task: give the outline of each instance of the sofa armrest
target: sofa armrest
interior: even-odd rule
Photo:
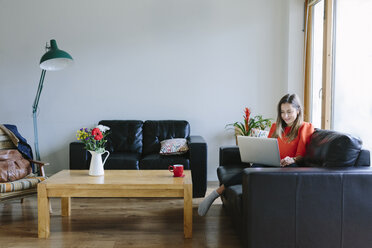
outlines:
[[[310,240],[314,241],[311,247],[324,247],[339,246],[341,239],[347,243],[353,240],[364,242],[370,240],[370,231],[372,227],[372,223],[364,220],[372,218],[372,213],[369,209],[372,205],[372,199],[368,196],[372,195],[372,170],[369,166],[356,168],[350,167],[346,168],[248,168],[243,171],[242,200],[244,231],[243,237],[246,247],[274,247],[278,244],[286,244],[285,247],[295,247],[299,244],[305,244]],[[359,243],[351,246],[356,247],[370,247]],[[351,233],[357,233],[359,238],[355,239]]]
[[[370,152],[371,151],[367,150],[362,149],[359,154],[358,158],[355,164],[355,166],[370,166]]]
[[[219,159],[219,165],[222,166],[229,166],[234,165],[232,166],[240,165],[244,167],[250,166],[249,165],[249,163],[243,163],[241,160],[241,158],[238,146],[222,146],[221,148],[220,146]]]
[[[38,166],[39,171],[39,175],[43,177],[47,176],[46,175],[44,170],[44,166],[51,165],[47,162],[40,161],[29,159],[27,160],[32,163],[33,163]]]
[[[74,169],[80,169],[86,170],[84,169],[89,169],[88,160],[88,156],[87,152],[84,147],[84,144],[80,142],[71,142],[69,146],[69,157],[70,155],[69,162],[69,168],[73,170]]]
[[[190,167],[192,175],[193,187],[193,198],[200,197],[204,197],[207,187],[207,144],[203,137],[199,136],[190,136],[189,143]]]

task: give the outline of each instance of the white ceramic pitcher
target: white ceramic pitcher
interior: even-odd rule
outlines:
[[[107,150],[102,153],[98,153],[94,151],[90,151],[89,149],[89,153],[90,152],[92,157],[91,158],[89,173],[89,175],[94,176],[100,176],[104,175],[104,165],[106,161],[110,154]],[[103,162],[102,161],[102,155],[107,152],[108,154]]]

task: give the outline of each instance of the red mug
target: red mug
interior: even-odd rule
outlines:
[[[182,164],[178,164],[174,165],[170,165],[168,168],[170,172],[173,172],[175,178],[176,177],[182,177],[183,175],[183,170],[184,168]]]

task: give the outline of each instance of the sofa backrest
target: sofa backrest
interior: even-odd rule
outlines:
[[[142,153],[143,141],[142,143],[143,137],[142,129],[143,127],[143,121],[139,120],[101,120],[98,124],[104,125],[110,127],[110,133],[107,137],[107,141],[106,148],[111,152],[131,152],[135,153],[140,154]]]
[[[144,122],[143,129],[143,154],[145,155],[153,153],[159,153],[160,149],[160,142],[167,139],[176,138],[184,138],[189,139],[190,133],[190,126],[188,122],[183,120],[149,120]]]
[[[360,139],[355,137],[351,135],[329,130],[316,129],[313,134],[307,147],[305,158],[305,165],[309,166],[334,167],[343,167],[354,166],[359,157],[361,151],[362,143]]]

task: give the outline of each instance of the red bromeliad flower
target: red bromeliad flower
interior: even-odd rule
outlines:
[[[249,118],[251,113],[250,109],[246,107],[244,111],[245,116],[244,114],[243,118],[244,117],[245,129],[247,132],[249,127],[248,126]]]

